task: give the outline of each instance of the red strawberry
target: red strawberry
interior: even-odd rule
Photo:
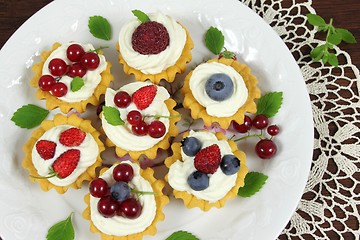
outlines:
[[[75,149],[71,149],[63,153],[56,159],[52,165],[53,171],[58,174],[56,175],[60,178],[65,178],[69,176],[75,169],[77,166],[80,159],[80,150]]]
[[[51,141],[45,140],[41,140],[36,143],[36,149],[39,155],[45,160],[46,160],[50,159],[54,157],[56,147],[56,143],[55,143]]]
[[[202,149],[195,155],[194,164],[195,168],[199,171],[209,174],[211,174],[215,173],[219,166],[221,162],[221,157],[220,148],[215,144],[212,145]]]
[[[70,147],[79,146],[83,141],[86,136],[86,133],[83,131],[77,128],[73,127],[61,133],[59,139],[60,143],[66,146]]]
[[[154,85],[148,85],[143,87],[142,87],[133,93],[132,98],[132,100],[138,109],[141,110],[146,109],[152,102],[156,95],[157,89],[158,88]]]

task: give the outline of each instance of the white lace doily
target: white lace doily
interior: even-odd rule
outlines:
[[[329,239],[329,235],[334,236],[330,239],[359,239],[360,234],[359,225],[360,182],[359,177],[360,149],[360,103],[359,99],[360,81],[359,70],[352,64],[349,54],[335,47],[336,52],[341,60],[338,68],[312,62],[309,56],[310,49],[322,41],[314,39],[316,31],[306,24],[306,13],[316,13],[312,6],[312,0],[292,0],[292,6],[283,6],[282,0],[240,0],[251,8],[273,27],[287,45],[295,58],[303,74],[311,98],[315,128],[313,161],[310,175],[304,193],[297,210],[278,239]],[[353,220],[359,224],[349,224]]]

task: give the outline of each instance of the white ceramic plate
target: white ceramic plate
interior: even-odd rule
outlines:
[[[196,209],[186,209],[180,200],[171,199],[171,203],[164,208],[166,219],[158,225],[158,234],[144,239],[164,239],[173,232],[179,230],[186,230],[196,235],[201,239],[259,239],[263,240],[276,238],[293,214],[300,199],[307,180],[312,157],[313,139],[313,129],[311,107],[306,87],[299,68],[288,50],[276,33],[257,15],[237,0],[218,1],[214,0],[146,0],[108,0],[104,1],[90,0],[59,0],[51,3],[33,16],[13,35],[0,52],[1,99],[0,104],[0,151],[1,155],[0,168],[0,236],[5,240],[30,239],[43,239],[49,227],[58,221],[66,218],[70,212],[74,212],[73,218],[77,239],[99,239],[98,235],[89,232],[89,222],[83,219],[81,215],[85,205],[83,197],[87,191],[87,186],[80,190],[69,190],[65,195],[59,195],[55,191],[41,192],[39,185],[28,180],[28,172],[21,167],[21,162],[24,155],[21,149],[32,132],[16,127],[10,119],[14,111],[25,104],[31,103],[44,106],[44,102],[34,99],[35,90],[27,84],[32,76],[31,65],[39,60],[39,53],[51,48],[52,43],[73,41],[90,42],[97,46],[111,46],[103,51],[114,66],[112,70],[116,81],[125,81],[131,79],[122,73],[122,68],[117,62],[115,47],[119,30],[124,23],[132,18],[131,10],[140,9],[146,12],[161,11],[172,16],[187,27],[195,43],[193,53],[194,57],[189,69],[207,58],[214,57],[204,46],[203,35],[210,26],[216,26],[224,33],[228,50],[237,52],[239,60],[249,65],[258,79],[262,92],[283,91],[284,101],[281,111],[271,121],[281,126],[282,132],[276,139],[279,154],[273,159],[266,161],[261,160],[254,155],[254,142],[249,141],[238,146],[248,154],[247,161],[252,171],[261,171],[269,176],[267,183],[259,193],[248,199],[238,198],[232,201],[228,201],[225,207],[204,213]],[[105,16],[111,22],[113,29],[113,39],[108,42],[94,38],[89,32],[87,26],[88,17],[94,15]]]

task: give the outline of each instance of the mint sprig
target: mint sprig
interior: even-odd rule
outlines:
[[[249,172],[245,177],[244,183],[245,182],[244,186],[239,188],[238,192],[238,196],[245,197],[250,197],[254,195],[256,193],[260,191],[260,190],[266,182],[268,178],[268,176],[259,172]]]
[[[42,121],[48,116],[49,112],[49,111],[38,106],[32,104],[28,104],[23,106],[16,111],[13,115],[11,119],[15,124],[16,125],[22,128],[30,129],[35,127],[41,124]]]
[[[132,10],[133,15],[138,18],[138,20],[142,23],[146,23],[144,22],[150,21],[150,19],[148,15],[140,10]]]
[[[220,54],[224,46],[224,36],[220,30],[215,27],[210,27],[207,31],[205,35],[205,43],[208,49],[213,53],[217,55]]]
[[[71,91],[74,92],[79,91],[84,85],[84,80],[80,77],[76,76],[71,82]]]
[[[112,31],[111,26],[107,19],[101,16],[91,16],[89,19],[88,24],[89,30],[92,35],[97,38],[105,40],[110,40],[112,36]]]
[[[180,230],[180,231],[175,232],[169,236],[169,237],[165,239],[168,240],[201,240],[198,238],[194,235],[188,232]]]
[[[258,115],[262,114],[269,118],[275,116],[276,114],[279,110],[282,104],[283,98],[283,93],[281,92],[271,92],[261,96],[261,97],[258,101],[256,114]]]
[[[324,64],[328,63],[333,66],[338,67],[338,59],[335,53],[331,50],[342,42],[344,42],[352,44],[357,42],[354,36],[351,32],[347,30],[342,28],[338,28],[334,27],[332,17],[328,24],[321,16],[314,14],[307,14],[307,18],[309,23],[314,26],[318,27],[318,31],[326,32],[326,38],[324,44],[320,44],[311,51],[310,55],[312,59],[316,62],[321,60]]]
[[[51,227],[48,231],[46,238],[48,240],[72,240],[75,238],[75,234],[74,229],[72,224],[72,220],[71,220],[73,213],[69,213],[71,214],[64,220],[57,223]]]
[[[124,125],[124,121],[121,118],[119,110],[117,108],[108,106],[103,106],[103,115],[108,123],[114,126],[117,126]]]

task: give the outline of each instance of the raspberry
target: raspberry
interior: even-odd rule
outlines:
[[[215,144],[212,145],[202,149],[195,155],[194,164],[195,168],[199,171],[203,172],[204,173],[211,174],[215,173],[219,166],[221,162],[221,157],[220,148]]]
[[[58,177],[61,178],[65,178],[69,176],[75,169],[77,166],[80,159],[80,151],[76,149],[70,149],[59,156],[54,162],[52,166],[54,172],[56,172]]]
[[[169,44],[170,38],[167,29],[161,24],[157,22],[153,21],[147,21],[147,22],[140,24],[135,30],[132,36],[132,46],[134,50],[144,55],[157,54],[165,50]]]
[[[146,109],[152,102],[156,95],[157,89],[158,88],[154,85],[148,85],[138,89],[138,90],[134,92],[132,96],[132,100],[138,109],[141,110]]]
[[[83,131],[77,128],[73,127],[61,133],[59,139],[60,143],[64,145],[65,146],[71,147],[78,146],[81,144],[86,136],[86,133]]]
[[[41,140],[36,143],[36,149],[39,155],[45,160],[46,160],[50,159],[54,157],[56,147],[56,143],[55,143],[51,141],[45,140]]]

